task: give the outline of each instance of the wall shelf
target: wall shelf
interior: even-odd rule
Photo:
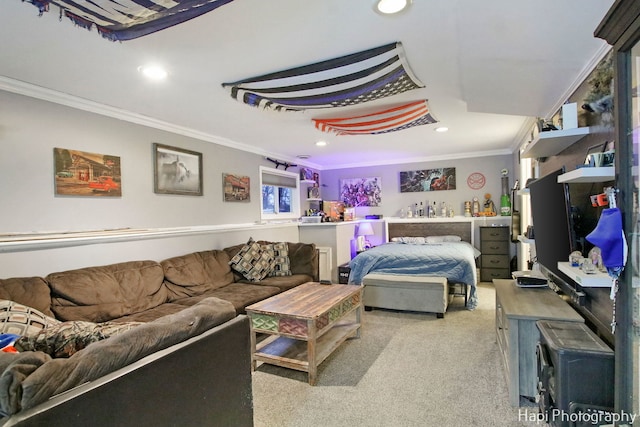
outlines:
[[[551,131],[540,132],[537,137],[526,146],[521,157],[526,158],[539,158],[552,156],[559,153],[587,135],[592,131],[589,127],[579,127],[579,128]]]
[[[591,183],[611,181],[615,179],[615,169],[612,165],[611,167],[589,167],[579,168],[561,175],[557,178],[559,183]]]
[[[534,244],[536,240],[528,238],[523,235],[518,235],[517,238],[518,241],[525,244]]]
[[[571,267],[569,262],[558,262],[558,269],[564,273],[581,286],[584,287],[611,287],[612,283],[612,278],[607,273],[597,272],[593,274],[586,274],[578,267]]]

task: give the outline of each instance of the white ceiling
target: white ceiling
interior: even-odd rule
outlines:
[[[608,49],[604,41],[593,37],[593,32],[614,0],[488,0],[414,0],[410,10],[397,16],[382,16],[373,11],[374,0],[236,0],[209,13],[160,32],[122,43],[106,41],[96,32],[75,27],[67,18],[60,22],[56,7],[39,18],[37,8],[20,0],[2,0],[0,14],[0,89],[23,93],[146,124],[280,159],[321,169],[432,160],[512,152],[526,135],[533,117],[548,117],[555,112]],[[426,87],[359,106],[304,113],[280,113],[253,108],[232,99],[221,84],[353,53],[395,41],[402,41],[411,70]],[[372,107],[385,106],[427,98],[433,115],[451,131],[443,134],[435,132],[433,124],[377,136],[337,136],[314,129],[311,117],[341,116],[346,112],[366,112]],[[136,69],[147,62],[161,63],[170,71],[169,79],[160,83],[146,82]],[[325,148],[314,146],[319,139],[329,142]],[[307,161],[297,160],[296,155],[310,155]]]

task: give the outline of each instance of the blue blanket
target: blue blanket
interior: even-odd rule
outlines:
[[[349,284],[361,284],[364,277],[370,273],[405,274],[424,274],[434,276],[446,277],[451,283],[465,283],[470,286],[470,293],[467,307],[475,310],[478,302],[476,288],[477,277],[475,259],[480,254],[473,246],[466,242],[455,242],[420,244],[393,243],[392,242],[375,247],[359,254],[350,262],[351,273],[350,271]]]

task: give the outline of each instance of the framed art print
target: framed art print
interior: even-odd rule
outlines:
[[[120,157],[111,155],[101,154],[61,148],[54,148],[54,173],[55,195],[65,196],[122,197],[121,167]]]
[[[223,184],[224,202],[250,202],[250,177],[226,173],[223,173]]]
[[[171,194],[201,196],[203,195],[203,183],[202,154],[194,151],[153,143],[154,159],[154,192],[161,194]]]

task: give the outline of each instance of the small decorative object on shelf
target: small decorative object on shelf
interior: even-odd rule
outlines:
[[[500,216],[507,216],[511,215],[511,203],[509,191],[508,173],[508,169],[502,169],[501,173],[502,177],[501,179],[502,183],[502,191],[500,203]]]
[[[308,187],[307,191],[308,193],[308,198],[311,199],[320,199],[320,189],[315,183],[312,187]]]

